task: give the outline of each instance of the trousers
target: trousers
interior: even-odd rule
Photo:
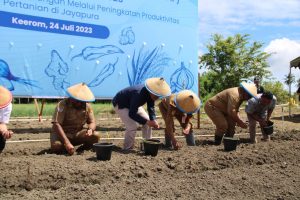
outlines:
[[[119,116],[122,122],[124,123],[125,127],[124,147],[123,146],[124,150],[126,150],[134,148],[134,144],[136,133],[138,127],[138,123],[129,117],[129,109],[125,108],[121,109],[118,108],[118,106],[115,106],[114,108],[116,112]],[[146,124],[142,126],[142,137],[145,139],[151,139],[152,135],[152,128]],[[147,112],[145,111],[143,107],[139,107],[137,113],[141,116],[148,120],[149,120],[149,116]]]

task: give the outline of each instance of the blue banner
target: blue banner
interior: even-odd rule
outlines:
[[[15,97],[61,98],[66,96],[66,88],[80,82],[85,82],[94,93],[97,99],[110,99],[120,90],[128,86],[143,83],[149,77],[164,77],[170,85],[174,93],[184,89],[190,89],[197,93],[198,89],[197,25],[198,19],[198,9],[197,0],[101,0],[0,0],[0,84],[12,91]]]

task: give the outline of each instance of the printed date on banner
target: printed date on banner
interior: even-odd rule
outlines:
[[[0,11],[0,26],[21,29],[37,31],[54,33],[79,36],[96,38],[105,39],[109,37],[109,30],[106,26],[91,24],[75,22],[64,20],[53,19],[49,18],[39,17],[8,12]]]

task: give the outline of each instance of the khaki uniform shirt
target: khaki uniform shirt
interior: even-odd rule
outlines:
[[[53,123],[58,122],[62,127],[66,134],[67,135],[71,135],[75,134],[83,129],[84,124],[89,124],[95,121],[93,111],[90,104],[86,102],[86,108],[78,109],[72,107],[71,103],[68,102],[68,99],[63,99],[65,100],[60,101],[57,106],[53,115],[52,122]]]
[[[210,104],[214,106],[219,109],[223,113],[231,116],[239,111],[239,108],[243,101],[242,96],[239,91],[239,87],[233,87],[235,88],[231,88],[224,90],[221,92],[212,97],[208,100]]]
[[[172,95],[163,100],[159,103],[159,107],[162,115],[165,121],[165,127],[166,125],[165,133],[168,134],[173,133],[175,132],[174,121],[174,116],[178,120],[182,128],[186,128],[189,123],[191,126],[191,131],[192,129],[192,124],[190,121],[193,115],[191,114],[186,115],[186,114],[182,112],[177,108],[175,103],[174,100],[175,96],[173,93]]]

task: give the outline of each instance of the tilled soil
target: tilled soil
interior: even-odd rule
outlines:
[[[110,161],[98,161],[94,151],[90,150],[76,153],[72,156],[51,154],[49,150],[49,141],[33,142],[23,142],[27,140],[48,139],[51,126],[50,120],[39,122],[35,120],[12,120],[10,127],[16,132],[11,141],[23,141],[18,143],[7,143],[6,148],[0,156],[0,199],[279,199],[300,199],[300,115],[296,115],[292,118],[285,117],[283,122],[280,113],[273,118],[275,125],[275,131],[270,142],[260,142],[249,145],[247,131],[238,128],[236,133],[240,134],[240,143],[235,151],[225,152],[223,145],[217,146],[212,146],[214,127],[207,118],[201,119],[200,128],[194,131],[197,136],[197,146],[193,147],[186,146],[184,140],[180,139],[183,145],[182,149],[175,151],[161,148],[156,157],[146,156],[139,149],[139,140],[136,140],[136,151],[125,153],[120,150],[122,146],[122,140],[111,140],[106,137],[123,137],[124,128],[121,122],[113,116],[108,120],[99,119],[97,130],[101,132],[103,136],[102,141],[114,142],[115,146]],[[163,136],[163,129],[153,131],[155,136]],[[142,135],[139,130],[138,136]],[[162,120],[160,125],[164,126]]]

